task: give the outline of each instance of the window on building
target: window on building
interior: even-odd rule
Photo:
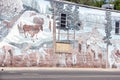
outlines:
[[[66,24],[66,14],[63,14],[62,12],[61,17],[61,28],[65,29],[66,27],[67,29]]]
[[[115,24],[115,34],[119,34],[120,32],[120,22],[118,20]]]

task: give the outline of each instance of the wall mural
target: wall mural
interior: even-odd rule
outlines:
[[[119,58],[120,54],[119,50],[119,44],[117,45],[112,45],[107,48],[109,48],[108,53],[108,59],[107,58],[107,54],[106,43],[104,43],[103,37],[105,36],[104,32],[104,28],[102,32],[99,27],[101,26],[96,26],[96,23],[95,23],[91,25],[87,26],[88,22],[85,20],[88,20],[87,16],[81,16],[83,12],[81,8],[85,9],[82,7],[75,5],[65,3],[56,1],[50,1],[42,0],[42,2],[47,3],[46,7],[39,6],[36,2],[37,7],[30,6],[26,5],[27,9],[23,12],[16,18],[18,19],[11,23],[13,23],[12,27],[8,27],[9,23],[5,20],[1,21],[1,25],[0,30],[1,31],[0,36],[0,67],[31,67],[35,66],[40,67],[71,67],[92,68],[106,68],[106,62],[108,61],[108,67],[113,68],[118,68],[120,67],[119,62]],[[56,26],[55,28],[56,30],[54,34],[54,17],[55,19]],[[38,7],[40,7],[41,10],[38,10]],[[86,13],[90,13],[85,11],[84,11]],[[55,39],[57,41],[54,41],[54,37]],[[56,8],[54,11],[54,7]],[[54,49],[55,47],[55,51],[54,53]],[[55,34],[55,36],[52,35]],[[55,42],[56,44],[53,43]]]

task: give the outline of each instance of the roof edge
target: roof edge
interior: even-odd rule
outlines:
[[[70,4],[79,6],[87,8],[98,9],[96,10],[101,10],[105,11],[108,10],[112,12],[115,12],[120,13],[120,11],[119,10],[107,9],[97,7],[91,6],[81,4],[73,3],[75,2],[63,1],[54,1],[57,2],[61,2],[66,4]]]

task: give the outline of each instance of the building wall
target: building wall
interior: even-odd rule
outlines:
[[[42,3],[38,1],[38,3],[36,3],[36,7],[30,4],[26,4],[34,9],[31,10],[26,10],[14,24],[10,29],[8,29],[5,24],[1,29],[7,32],[7,34],[2,32],[2,33],[7,35],[1,37],[3,38],[0,43],[0,66],[11,67],[11,66],[18,67],[24,66],[25,67],[37,66],[38,67],[74,67],[101,68],[99,67],[105,68],[106,66],[107,61],[108,63],[108,67],[113,68],[119,68],[119,58],[120,52],[118,52],[119,48],[119,35],[116,35],[114,31],[115,31],[115,21],[119,21],[119,17],[120,13],[112,11],[111,14],[112,26],[112,30],[111,34],[112,38],[110,41],[112,42],[112,45],[108,46],[108,52],[107,49],[106,44],[103,39],[106,34],[105,31],[106,17],[105,10],[96,8],[82,6],[77,4],[70,3],[58,1],[52,4],[51,1],[48,1],[42,0]],[[67,16],[65,29],[61,28],[60,24],[61,18],[61,14],[65,13]],[[54,16],[51,11],[54,7],[56,10]],[[71,9],[69,8],[68,10],[69,4],[70,6],[72,5]],[[63,7],[59,6],[59,4],[64,6]],[[68,22],[69,20],[69,24],[68,26]],[[76,8],[76,13],[75,11]],[[37,11],[39,12],[34,12]],[[67,17],[70,16],[69,18]],[[3,24],[5,23],[0,23]],[[115,60],[117,59],[118,61]]]

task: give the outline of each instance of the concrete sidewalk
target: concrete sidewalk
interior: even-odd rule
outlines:
[[[57,67],[0,67],[0,71],[37,71],[42,70],[49,71],[47,70],[56,71],[110,71],[108,72],[113,71],[120,71],[120,69],[113,69],[107,68],[109,69],[101,68],[69,68],[65,67],[67,68]]]

